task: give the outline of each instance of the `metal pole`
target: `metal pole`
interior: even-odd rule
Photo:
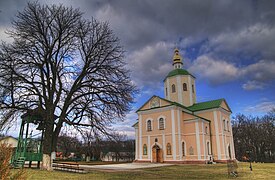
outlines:
[[[252,172],[252,167],[251,158],[250,156],[250,169]]]

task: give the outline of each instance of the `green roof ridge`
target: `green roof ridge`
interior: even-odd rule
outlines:
[[[187,109],[194,112],[195,111],[210,109],[214,108],[218,108],[225,99],[223,98],[221,99],[214,100],[203,102],[197,103],[192,105],[192,106],[187,107]]]
[[[166,77],[165,79],[169,77],[172,77],[178,75],[190,75],[195,78],[195,77],[186,70],[184,69],[175,69],[171,71],[170,71]]]

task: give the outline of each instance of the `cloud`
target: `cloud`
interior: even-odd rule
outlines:
[[[238,74],[238,68],[236,67],[232,64],[226,62],[226,61],[214,59],[206,55],[202,55],[204,56],[199,56],[193,63],[189,70],[200,77],[200,78],[208,80],[210,84],[214,84],[214,85],[228,82],[233,80],[237,78]]]
[[[133,127],[132,126],[133,124],[137,122],[137,118],[138,118],[137,114],[135,113],[136,107],[135,109],[134,107],[135,110],[134,110],[130,112],[126,115],[125,121],[116,123],[113,127],[114,128],[116,132],[121,133],[127,135],[128,138],[133,139],[134,139],[135,135],[135,131]]]
[[[262,102],[254,106],[249,106],[244,109],[244,111],[254,113],[265,113],[269,112],[273,109],[275,108],[275,102],[267,101],[263,102]]]
[[[239,75],[248,76],[252,79],[259,81],[261,81],[265,82],[271,80],[275,80],[275,61],[260,60],[260,61],[253,64],[251,64],[243,68],[241,68],[240,73],[241,74]]]
[[[173,52],[172,50],[174,46],[173,44],[164,42],[158,42],[158,43],[151,45],[145,46],[145,47],[132,52],[126,58],[128,62],[128,65],[132,73],[132,76],[135,83],[140,87],[148,86],[154,88],[152,87],[156,88],[157,84],[162,85],[162,81],[169,71],[173,70],[172,64],[172,60]]]
[[[261,60],[255,63],[246,66],[238,67],[234,64],[230,62],[223,60],[214,58],[210,55],[202,55],[193,61],[193,64],[189,68],[190,71],[200,78],[208,81],[211,85],[223,84],[228,82],[237,80],[246,81],[242,86],[244,90],[248,90],[263,89],[269,81],[275,81],[275,62],[266,60]]]
[[[245,83],[242,85],[242,88],[245,90],[249,90],[247,91],[251,90],[264,89],[265,85],[266,84],[256,81],[249,81]]]
[[[219,53],[228,53],[239,54],[237,53],[252,55],[259,53],[266,58],[274,58],[275,52],[275,48],[274,44],[275,38],[275,26],[271,26],[268,24],[261,23],[257,23],[247,27],[243,27],[243,28],[236,31],[224,32],[210,39],[209,45],[211,46],[213,50]]]

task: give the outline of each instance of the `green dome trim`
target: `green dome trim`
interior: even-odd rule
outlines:
[[[171,71],[170,71],[166,77],[165,79],[169,77],[171,77],[179,75],[191,75],[194,79],[195,77],[186,70],[182,69],[175,69]]]

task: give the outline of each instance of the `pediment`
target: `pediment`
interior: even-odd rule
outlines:
[[[154,95],[155,96],[153,96],[140,107],[137,111],[137,112],[143,110],[147,110],[151,109],[158,108],[171,105],[171,104],[172,103],[167,100]]]

